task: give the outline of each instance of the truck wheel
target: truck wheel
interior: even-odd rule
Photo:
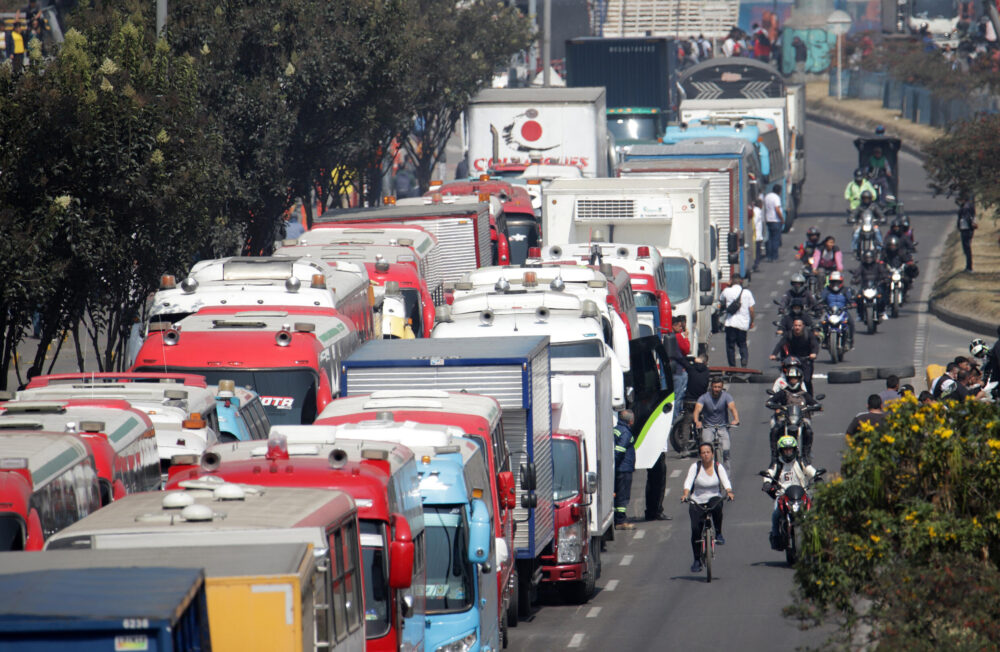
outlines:
[[[506,615],[506,622],[509,627],[517,627],[519,620],[519,599],[520,587],[518,574],[516,568],[512,575],[514,587],[511,593]]]
[[[522,578],[518,574],[517,591],[517,614],[519,619],[526,619],[530,616],[531,610],[531,578]]]
[[[500,639],[503,650],[509,646],[509,630],[506,618],[500,618]]]
[[[596,590],[596,580],[598,569],[599,558],[595,554],[595,548],[599,548],[599,545],[595,546],[595,538],[591,538],[589,562],[585,572],[585,577],[582,581],[574,583],[567,587],[567,596],[572,603],[579,604],[586,604],[594,594]]]

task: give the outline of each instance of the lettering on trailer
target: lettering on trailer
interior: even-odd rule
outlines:
[[[260,396],[261,404],[266,407],[272,407],[283,410],[292,410],[294,403],[294,397],[262,396]]]
[[[507,157],[496,159],[489,157],[478,158],[473,161],[474,168],[478,172],[484,172],[490,169],[496,165],[512,165],[538,163],[545,165],[563,165],[574,166],[585,170],[590,164],[590,158],[586,156],[543,157],[533,160],[528,155],[522,158],[518,157]]]

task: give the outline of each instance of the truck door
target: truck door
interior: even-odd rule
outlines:
[[[632,340],[630,348],[635,395],[632,409],[638,426],[635,445],[636,455],[636,468],[650,468],[664,449],[672,424],[673,382],[668,356],[660,338],[655,335]]]

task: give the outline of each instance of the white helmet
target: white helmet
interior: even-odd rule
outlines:
[[[980,358],[984,358],[990,353],[990,348],[983,339],[977,338],[970,343],[969,350],[974,357]]]

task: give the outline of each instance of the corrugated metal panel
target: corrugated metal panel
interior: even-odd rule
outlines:
[[[601,221],[612,220],[631,219],[635,217],[634,200],[628,199],[577,199],[575,207],[575,219],[578,221],[597,220]]]
[[[466,391],[473,394],[483,394],[495,398],[503,409],[505,418],[508,409],[519,409],[523,407],[521,371],[520,365],[500,366],[456,366],[348,368],[348,397],[383,390],[439,389],[449,391]]]
[[[511,469],[514,474],[517,499],[517,504],[513,512],[514,521],[522,524],[515,528],[514,545],[515,550],[531,550],[531,528],[528,519],[530,511],[520,506],[520,498],[523,494],[520,473],[521,464],[525,463],[527,459],[526,423],[527,411],[523,409],[505,409],[502,416],[505,438],[509,450]],[[538,492],[539,504],[541,504],[541,494]],[[550,487],[548,495],[550,499],[552,495]]]
[[[717,235],[717,249],[719,260],[719,268],[723,281],[729,282],[731,266],[728,261],[726,246],[731,228],[730,210],[733,199],[730,186],[730,174],[729,169],[717,172],[699,173],[696,176],[705,178],[709,180],[709,208],[711,223],[716,227]]]
[[[474,220],[470,218],[448,218],[430,221],[424,221],[419,224],[437,237],[441,263],[438,270],[442,284],[459,280],[464,272],[476,269],[479,265],[476,256],[476,235],[475,230],[476,222],[481,222],[485,219]],[[488,241],[489,231],[487,223],[486,228]]]
[[[553,464],[551,448],[550,362],[548,355],[539,355],[532,362],[532,381],[533,459],[535,464],[537,484],[536,490],[537,502],[534,521],[534,537],[536,554],[540,552],[542,547],[554,538],[553,485]]]

